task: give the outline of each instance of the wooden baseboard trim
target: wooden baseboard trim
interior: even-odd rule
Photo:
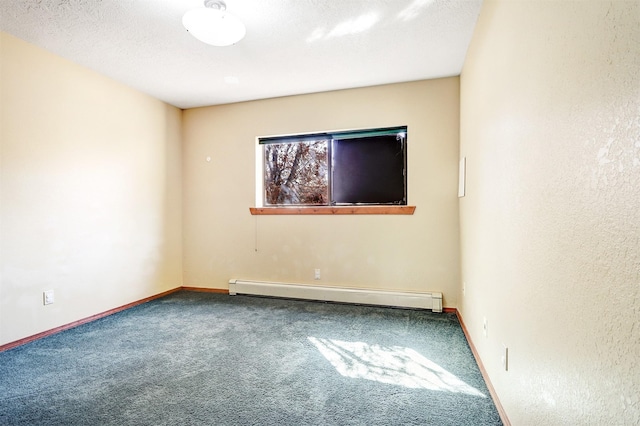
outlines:
[[[504,426],[512,426],[494,388],[486,371],[465,325],[462,317],[456,308],[456,315],[475,359],[496,407],[502,422]]]
[[[196,287],[191,287],[183,286],[178,289],[182,290],[200,292],[216,293],[223,294],[229,294],[229,290],[227,289],[208,288]]]
[[[97,314],[45,331],[44,331],[0,346],[0,352],[8,350],[25,344],[78,326],[97,320],[116,313],[153,300],[159,298],[166,296],[175,292],[180,291],[183,287],[178,287],[137,301]]]
[[[455,308],[443,307],[443,313],[450,313],[457,314],[457,309]]]

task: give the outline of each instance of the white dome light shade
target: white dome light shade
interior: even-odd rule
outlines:
[[[233,15],[228,13],[224,10],[203,7],[187,11],[183,17],[182,22],[185,28],[197,39],[207,44],[215,46],[228,46],[236,43],[242,39],[246,33],[245,25],[237,18]]]

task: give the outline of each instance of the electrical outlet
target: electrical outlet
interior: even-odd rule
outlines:
[[[503,346],[503,354],[501,358],[501,363],[505,371],[508,371],[509,360],[508,359],[508,348],[504,343]]]
[[[463,281],[462,288],[462,293],[464,297],[466,290],[466,282]]]
[[[488,337],[488,322],[486,317],[483,317],[483,333],[484,337]]]
[[[321,278],[321,273],[320,269],[315,269],[314,272],[314,279],[316,280],[320,280]]]
[[[53,304],[55,300],[54,297],[54,290],[48,290],[43,292],[43,304],[46,305]]]

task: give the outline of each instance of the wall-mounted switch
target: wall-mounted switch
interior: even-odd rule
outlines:
[[[459,178],[458,197],[460,198],[465,196],[466,190],[466,157],[462,157],[460,160],[459,165]]]
[[[43,292],[43,304],[46,305],[53,304],[55,299],[54,298],[54,290],[48,290]]]
[[[503,344],[503,354],[501,360],[502,365],[505,371],[508,371],[508,362],[509,364],[508,355],[508,348],[507,346]]]

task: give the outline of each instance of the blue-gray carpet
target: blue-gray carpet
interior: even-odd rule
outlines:
[[[136,307],[1,353],[0,358],[0,425],[480,425],[501,425],[500,419],[455,315],[422,311],[181,291]]]

